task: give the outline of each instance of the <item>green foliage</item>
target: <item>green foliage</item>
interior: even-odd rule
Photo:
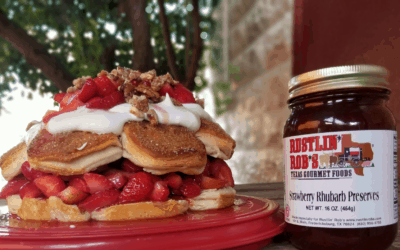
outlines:
[[[7,15],[9,19],[24,29],[41,44],[45,46],[48,52],[56,56],[62,64],[73,76],[78,77],[86,75],[94,76],[104,68],[100,61],[103,52],[107,47],[115,45],[116,49],[115,66],[131,67],[134,50],[132,43],[133,38],[130,24],[125,13],[118,13],[118,0],[0,0],[0,10]],[[40,70],[27,63],[23,55],[18,51],[7,41],[0,37],[0,109],[1,111],[1,101],[12,89],[12,84],[18,82],[33,90],[38,89],[41,94],[58,92],[58,90]],[[185,57],[185,45],[187,20],[186,16],[190,13],[193,7],[188,0],[166,0],[166,13],[169,20],[171,35],[180,71],[184,74],[186,66]],[[165,44],[162,34],[162,29],[158,14],[159,8],[156,0],[148,0],[147,11],[157,72],[163,74],[169,71],[167,61]],[[212,11],[218,4],[219,0],[199,0],[202,23],[200,24],[204,41],[208,41],[215,29],[215,25],[211,17]],[[196,91],[207,85],[203,80],[201,84],[196,85]],[[204,64],[200,64],[199,73],[204,69]]]
[[[231,82],[218,81],[213,84],[213,91],[215,100],[216,108],[216,113],[218,116],[226,112],[228,105],[232,103],[231,90]],[[229,79],[231,79],[235,81],[240,81],[239,75],[240,71],[240,67],[230,64],[228,69],[229,73]]]

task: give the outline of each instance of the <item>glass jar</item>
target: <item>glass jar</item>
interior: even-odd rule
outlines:
[[[398,210],[397,201],[397,137],[395,119],[386,105],[390,92],[389,85],[386,81],[387,71],[381,67],[370,65],[353,65],[327,68],[306,73],[293,78],[289,83],[289,98],[288,102],[291,113],[284,130],[285,176],[285,218],[287,222],[287,234],[292,244],[299,249],[316,250],[342,249],[363,250],[369,249],[380,250],[387,249],[393,242],[397,233]]]

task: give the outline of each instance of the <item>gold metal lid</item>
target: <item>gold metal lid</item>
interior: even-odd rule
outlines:
[[[293,77],[289,82],[289,101],[293,98],[308,94],[325,91],[350,88],[376,88],[390,90],[387,80],[388,72],[384,67],[373,65],[348,65],[346,66],[341,66],[325,68],[312,71]]]

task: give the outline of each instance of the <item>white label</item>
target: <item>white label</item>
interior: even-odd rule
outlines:
[[[398,219],[397,180],[397,131],[379,130],[369,130],[367,131],[347,131],[328,133],[309,134],[284,138],[285,178],[285,218],[288,223],[302,226],[328,228],[360,228],[384,226],[397,223]]]

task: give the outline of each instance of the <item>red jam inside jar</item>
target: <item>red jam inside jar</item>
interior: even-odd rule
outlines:
[[[387,192],[396,197],[387,199],[391,202],[381,203],[393,214],[390,219],[378,222],[380,217],[372,218],[374,214],[366,218],[362,217],[361,212],[377,202],[383,202],[385,193],[380,190],[379,197],[373,197],[375,189],[381,190],[372,183],[371,190],[361,192],[362,198],[354,196],[358,192],[350,189],[336,195],[335,191],[330,191],[333,195],[322,196],[321,192],[325,195],[330,189],[337,190],[338,183],[351,183],[371,175],[369,171],[381,167],[376,159],[380,157],[385,161],[386,156],[379,156],[377,145],[368,145],[376,153],[369,157],[365,147],[361,150],[361,143],[352,145],[342,152],[340,146],[342,134],[350,133],[355,141],[355,133],[388,133],[393,135],[392,151],[396,152],[397,144],[396,124],[393,115],[386,105],[389,98],[390,90],[385,78],[387,74],[385,68],[369,65],[355,65],[328,68],[309,72],[293,78],[289,84],[289,106],[291,113],[284,129],[285,151],[285,205],[287,226],[286,231],[291,243],[298,249],[317,250],[343,249],[362,250],[369,249],[380,250],[387,249],[393,242],[397,233],[397,173],[396,164],[391,157],[393,165],[390,179],[381,174],[372,178],[383,183],[394,182]],[[315,159],[320,160],[316,166],[312,165],[318,146],[335,159],[333,163],[329,161],[321,167],[321,153]],[[303,155],[308,158],[307,149],[312,149],[308,160],[302,161],[301,156],[296,162],[296,154],[292,151],[300,151],[303,145]],[[297,188],[301,190],[311,186],[315,187],[315,191],[304,192],[292,191]],[[333,144],[328,139],[324,142],[324,135],[329,135],[336,140]],[[334,171],[351,174],[350,176],[338,175],[334,176]],[[315,138],[320,135],[322,140],[310,142],[308,138]],[[358,199],[356,205],[343,205]],[[324,202],[318,203],[317,195]],[[361,168],[373,163],[372,167]],[[330,207],[331,211],[321,211]],[[297,148],[296,137],[300,142]],[[318,176],[319,172],[327,174]],[[289,156],[293,158],[291,163]],[[333,177],[339,177],[335,181]]]

